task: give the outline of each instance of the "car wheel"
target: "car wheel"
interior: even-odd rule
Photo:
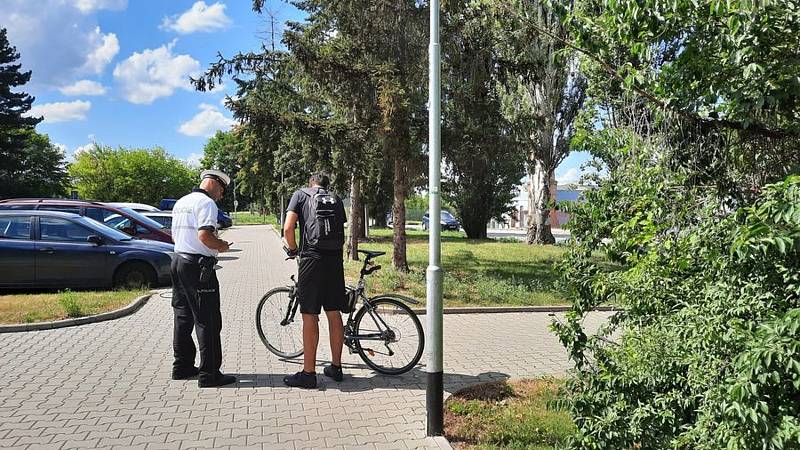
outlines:
[[[114,286],[118,288],[132,288],[153,287],[156,283],[156,275],[154,271],[148,264],[141,262],[130,262],[124,264],[117,269],[114,278]]]

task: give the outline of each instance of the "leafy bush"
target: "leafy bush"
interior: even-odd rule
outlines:
[[[65,291],[60,294],[59,303],[64,309],[67,316],[73,318],[82,317],[84,314],[77,293],[69,291]]]
[[[636,448],[690,448],[703,449],[800,448],[800,176],[791,176],[781,183],[766,186],[756,204],[736,210],[721,205],[699,187],[686,188],[682,175],[666,168],[666,164],[649,165],[636,161],[617,171],[599,189],[586,193],[588,202],[572,205],[570,226],[576,240],[563,267],[574,304],[565,322],[553,326],[577,367],[568,385],[572,393],[572,413],[579,430],[572,445],[577,448],[615,449]],[[598,335],[588,336],[581,321],[596,305],[611,301],[624,307],[624,311],[614,315]],[[591,261],[591,253],[602,249],[620,267],[607,271]]]

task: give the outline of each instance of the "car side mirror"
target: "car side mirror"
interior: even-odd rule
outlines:
[[[87,238],[87,242],[92,243],[99,246],[103,244],[103,240],[101,236],[95,235],[89,235]]]

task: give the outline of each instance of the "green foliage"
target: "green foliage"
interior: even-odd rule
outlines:
[[[31,72],[20,72],[21,66],[18,62],[20,55],[8,41],[6,29],[0,27],[0,198],[23,196],[47,196],[63,194],[65,181],[63,156],[59,150],[49,142],[47,137],[35,133],[34,128],[43,118],[23,116],[31,109],[34,98],[27,93],[11,91],[28,83],[31,77]]]
[[[59,294],[58,302],[63,308],[67,316],[68,317],[73,318],[82,317],[84,313],[77,293],[68,290]]]
[[[99,201],[138,202],[157,205],[161,198],[178,198],[188,193],[199,181],[199,174],[197,170],[189,167],[179,159],[169,155],[163,148],[141,149],[112,148],[107,146],[96,145],[93,149],[80,153],[69,167],[69,173],[82,198],[94,199]]]
[[[21,150],[15,163],[15,168],[6,172],[12,180],[10,185],[2,187],[0,191],[0,197],[56,197],[63,196],[69,183],[68,175],[65,166],[65,156],[62,150],[51,143],[47,135],[40,134],[32,129],[22,129],[15,132],[21,140]]]
[[[495,18],[490,7],[478,3],[446,2],[443,12],[443,33],[446,37],[443,42],[443,108],[442,153],[448,167],[443,185],[445,196],[455,207],[467,236],[471,238],[486,238],[486,224],[492,218],[501,219],[501,215],[510,211],[515,187],[524,174],[525,150],[514,138],[510,122],[503,117],[500,97],[501,75],[501,58],[496,44],[503,34],[493,26]]]
[[[573,397],[573,414],[579,429],[575,448],[797,448],[798,442],[800,363],[798,356],[798,317],[800,305],[800,214],[796,214],[800,190],[800,176],[791,176],[781,183],[769,185],[755,204],[732,212],[714,199],[713,193],[688,184],[685,171],[670,169],[640,147],[640,157],[626,159],[597,190],[586,193],[587,203],[571,205],[571,228],[576,240],[564,267],[574,305],[565,322],[553,325],[578,369],[569,384]],[[624,307],[597,336],[589,336],[580,321],[589,310],[604,302],[614,302]],[[612,270],[603,270],[588,257],[600,249],[620,264]]]
[[[234,211],[234,187],[236,190],[236,199],[239,203],[238,210],[246,209],[252,199],[243,192],[240,173],[241,167],[240,158],[242,157],[244,144],[243,133],[237,130],[224,132],[219,131],[209,139],[204,147],[201,165],[203,169],[212,168],[221,170],[230,176],[234,181],[218,204],[225,211]]]

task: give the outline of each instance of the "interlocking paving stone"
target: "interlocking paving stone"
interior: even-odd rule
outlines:
[[[83,448],[116,447],[158,449],[226,447],[275,449],[328,448],[435,449],[439,447],[425,436],[425,362],[405,375],[389,377],[371,372],[356,355],[344,354],[345,381],[338,383],[320,375],[329,357],[326,320],[322,317],[318,372],[318,391],[285,388],[282,377],[301,369],[302,360],[282,360],[266,351],[255,330],[255,308],[261,296],[271,288],[287,284],[297,264],[284,261],[276,233],[264,225],[228,229],[224,237],[235,242],[236,251],[223,255],[218,274],[221,284],[223,324],[223,372],[238,375],[240,382],[225,388],[199,389],[196,380],[176,381],[169,379],[172,361],[172,314],[168,289],[154,295],[137,313],[117,320],[54,330],[0,334],[0,365],[6,383],[0,392],[0,447],[29,448]],[[511,313],[444,316],[445,391],[450,392],[474,383],[509,378],[561,375],[570,367],[564,351],[548,328],[555,316],[545,313]],[[587,320],[593,327],[602,323],[610,313],[596,313]]]

